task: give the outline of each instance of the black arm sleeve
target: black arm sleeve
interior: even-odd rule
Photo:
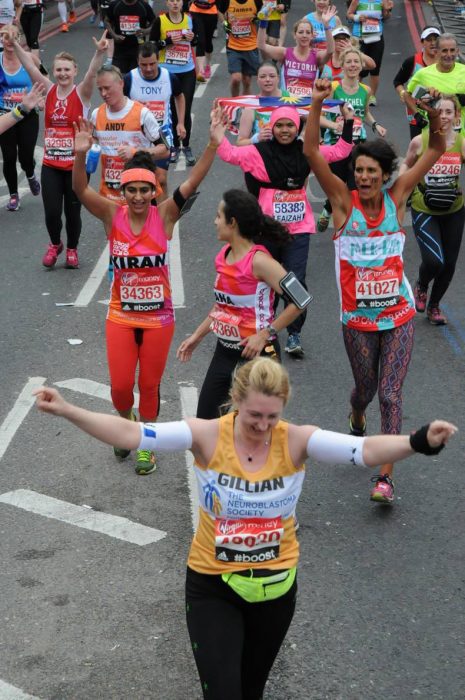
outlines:
[[[352,143],[353,133],[353,128],[354,122],[353,117],[352,119],[348,119],[344,120],[344,122],[343,129],[341,133],[341,137],[344,141],[348,143]]]
[[[226,13],[229,7],[229,0],[217,0],[216,3],[218,9],[222,14]]]
[[[149,36],[149,40],[154,42],[158,44],[160,40],[161,31],[160,22],[160,18],[156,17],[154,22],[151,28],[151,31]]]
[[[125,73],[123,80],[124,81],[123,86],[123,91],[125,96],[129,97],[132,83],[132,77],[130,72],[126,74]]]
[[[179,78],[173,73],[169,73],[170,80],[172,92],[172,94],[176,97],[183,93],[182,88]]]
[[[412,76],[414,68],[414,63],[415,57],[411,56],[403,62],[401,67],[398,72],[394,78],[393,82],[395,89],[400,85],[405,85],[409,81]]]
[[[192,30],[194,34],[194,36],[190,43],[191,43],[192,46],[196,46],[198,42],[199,28],[199,21],[197,15],[197,13],[193,12],[190,16],[192,20]]]

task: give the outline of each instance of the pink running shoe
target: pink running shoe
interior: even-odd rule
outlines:
[[[447,325],[448,322],[446,317],[443,313],[438,305],[430,305],[427,309],[427,315],[429,322],[433,325]]]
[[[414,298],[416,311],[419,313],[424,313],[426,308],[427,298],[427,290],[421,287],[418,281],[414,288]]]
[[[79,268],[79,261],[77,251],[77,249],[71,249],[67,248],[66,253],[66,258],[65,267],[68,269],[75,269]]]
[[[394,486],[393,482],[387,474],[372,477],[371,481],[376,483],[370,494],[370,499],[379,503],[392,504],[394,500]]]
[[[46,252],[43,258],[42,262],[45,267],[51,268],[56,264],[58,256],[63,250],[63,243],[61,242],[57,245],[50,243]]]
[[[211,77],[211,67],[210,65],[206,65],[204,70],[203,73],[205,79],[210,79]]]

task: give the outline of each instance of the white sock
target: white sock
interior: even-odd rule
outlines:
[[[67,7],[66,2],[63,0],[57,3],[58,5],[58,10],[59,14],[62,24],[66,24],[67,22]]]

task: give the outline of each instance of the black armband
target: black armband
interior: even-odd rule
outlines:
[[[461,107],[465,107],[465,94],[463,93],[457,93],[456,96],[461,106]]]
[[[428,124],[428,120],[419,112],[416,112],[414,115],[415,122],[419,129],[423,130]]]
[[[172,196],[175,203],[179,210],[181,211],[185,205],[187,200],[186,199],[182,194],[180,190],[180,187],[177,187],[174,191]]]
[[[421,453],[429,456],[438,454],[444,447],[444,444],[442,444],[437,447],[431,447],[428,442],[427,438],[427,434],[429,427],[429,423],[410,435],[410,444],[412,448],[415,452]]]
[[[348,143],[352,143],[353,135],[353,129],[354,121],[353,116],[352,118],[344,120],[343,128],[341,133],[341,137],[344,141]]]

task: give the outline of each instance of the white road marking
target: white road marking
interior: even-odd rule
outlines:
[[[179,221],[174,226],[172,239],[169,243],[170,265],[170,277],[172,292],[172,300],[175,308],[185,308],[185,297],[182,273],[182,269],[179,234]]]
[[[158,541],[166,537],[166,532],[139,524],[122,517],[96,511],[86,506],[79,506],[26,489],[20,489],[0,495],[0,503],[11,505],[44,517],[56,520],[84,529],[93,531],[140,546],[144,546]]]
[[[0,700],[39,700],[38,696],[34,696],[24,692],[20,689],[3,681],[0,680]]]
[[[44,384],[47,378],[42,377],[33,377],[28,380],[13,406],[0,427],[0,460],[1,460],[16,432],[27,415],[29,411],[35,402],[35,397],[32,396],[33,389]]]
[[[91,396],[111,402],[111,395],[110,386],[89,379],[79,378],[73,378],[71,379],[53,383],[55,386]],[[134,406],[137,408],[139,404],[139,395],[134,391]]]
[[[108,244],[106,244],[94,268],[80,292],[74,303],[74,306],[81,307],[86,307],[91,301],[98,289],[102,281],[104,275],[108,269],[108,258],[109,260]]]
[[[206,89],[208,85],[208,80],[204,83],[198,84],[195,91],[194,96],[194,98],[200,98],[203,96]],[[214,73],[215,73],[219,66],[219,64],[212,64],[211,67],[211,76],[213,77]]]
[[[192,526],[194,531],[197,529],[199,517],[199,503],[197,485],[194,473],[193,466],[194,459],[191,451],[186,451],[185,456],[189,494],[190,500]],[[195,416],[198,402],[198,393],[196,387],[192,386],[180,386],[180,392],[183,418],[186,418]]]
[[[111,393],[110,386],[89,379],[81,378],[71,378],[71,379],[53,383],[55,386],[91,396],[111,402]],[[139,394],[134,390],[134,407],[139,408]],[[166,400],[161,399],[160,403],[164,404]]]
[[[221,49],[220,53],[225,54],[226,54],[226,45]]]

